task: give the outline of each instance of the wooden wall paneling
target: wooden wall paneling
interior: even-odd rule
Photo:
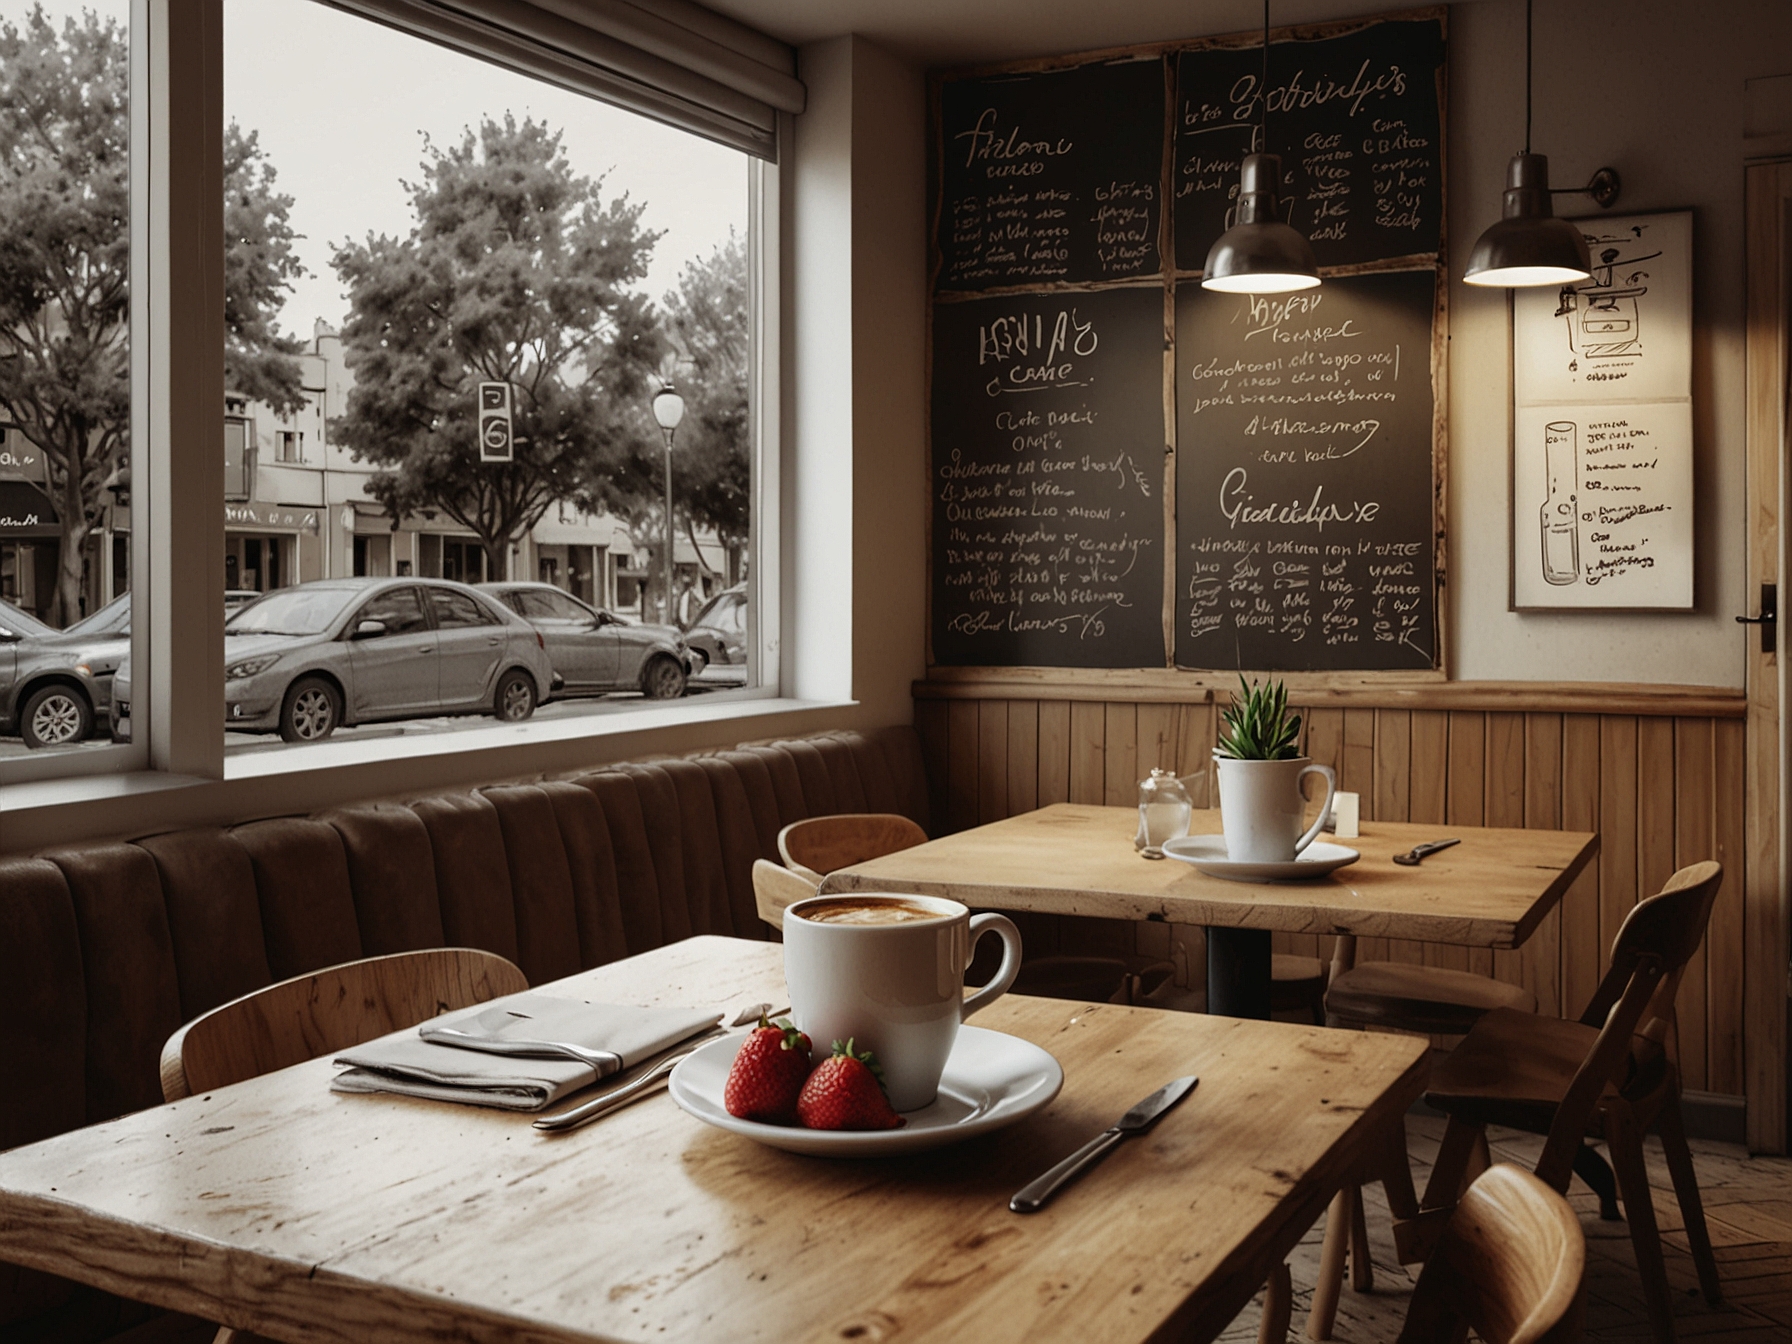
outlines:
[[[1303,731],[1305,738],[1304,753],[1315,761],[1329,765],[1339,772],[1342,781],[1343,762],[1344,713],[1341,709],[1302,709]]]
[[[949,704],[949,742],[947,826],[950,831],[959,831],[978,824],[979,793],[980,707],[978,701]]]
[[[1011,815],[1008,799],[1009,702],[1005,700],[980,701],[978,734],[978,825],[993,822]]]
[[[1707,1090],[1736,1096],[1745,1093],[1743,1030],[1745,1006],[1744,912],[1745,800],[1745,724],[1735,721],[1718,721],[1713,724],[1713,856],[1726,868],[1723,884],[1713,908],[1706,939]]]
[[[1380,709],[1374,715],[1374,784],[1373,815],[1377,820],[1405,822],[1410,819],[1412,788],[1412,713],[1404,710]],[[1387,942],[1387,955],[1390,960],[1415,964],[1424,964],[1425,950],[1423,942],[1390,938]]]
[[[1376,784],[1377,764],[1375,753],[1377,710],[1351,708],[1344,710],[1343,737],[1340,757],[1336,766],[1340,788],[1360,794],[1361,816],[1367,820],[1377,819],[1377,793]],[[1388,938],[1365,938],[1358,939],[1357,958],[1361,961],[1382,961],[1390,958],[1390,946]]]
[[[1524,715],[1524,826],[1560,830],[1563,774],[1562,751],[1563,726],[1561,714],[1532,713]],[[1560,1017],[1563,1011],[1560,968],[1562,911],[1559,902],[1519,951],[1522,983],[1536,995],[1542,1012]]]
[[[1144,779],[1154,767],[1177,773],[1176,762],[1177,740],[1175,720],[1179,707],[1154,704],[1136,705],[1137,723],[1137,742],[1136,765],[1139,779]]]
[[[1210,702],[1176,706],[1175,733],[1175,771],[1187,780],[1192,801],[1199,807],[1218,807],[1217,785],[1212,766],[1212,755],[1217,739],[1217,711]]]
[[[946,784],[949,774],[949,708],[947,702],[917,701],[915,709],[915,724],[921,745],[930,794],[931,827],[936,834],[947,829],[948,806]]]
[[[1711,719],[1679,719],[1674,722],[1675,760],[1675,869],[1714,857],[1714,744]],[[1686,1087],[1708,1091],[1707,939],[1687,965],[1676,1002],[1677,1033],[1683,1082]]]
[[[1037,752],[1037,802],[1039,806],[1069,801],[1071,745],[1071,703],[1066,701],[1042,701],[1038,708],[1039,738]]]
[[[1609,965],[1611,945],[1625,917],[1638,898],[1637,865],[1637,824],[1638,720],[1625,716],[1607,716],[1601,719],[1600,775],[1600,821],[1601,847],[1598,859],[1600,889],[1599,972],[1602,976]]]
[[[1138,740],[1137,705],[1132,703],[1110,702],[1105,707],[1104,802],[1110,806],[1135,806],[1138,798],[1138,783],[1142,774],[1138,766]]]
[[[1597,858],[1580,873],[1563,898],[1560,923],[1560,997],[1563,1016],[1577,1017],[1591,997],[1601,974],[1598,862]],[[1561,824],[1565,830],[1600,831],[1600,718],[1594,715],[1570,714],[1562,716],[1562,749]]]
[[[1485,713],[1470,712],[1450,712],[1448,731],[1449,754],[1446,799],[1447,822],[1477,826],[1484,824],[1486,726]],[[1490,975],[1493,969],[1491,952],[1485,949],[1464,948],[1438,944],[1427,948],[1428,963]]]
[[[1037,701],[1008,701],[1008,753],[1004,763],[1007,789],[1008,815],[1017,815],[1034,810],[1038,805],[1038,759],[1040,743],[1039,705]]]
[[[1409,821],[1442,823],[1446,820],[1447,785],[1449,762],[1448,733],[1448,714],[1440,711],[1421,710],[1411,712],[1409,733],[1410,743],[1409,765],[1410,779],[1409,802]]]
[[[1522,827],[1524,823],[1524,787],[1525,769],[1524,714],[1499,712],[1487,714],[1486,722],[1484,825],[1501,827]],[[1508,983],[1523,983],[1523,957],[1521,951],[1499,949],[1492,953],[1493,975]]]
[[[1105,706],[1100,703],[1070,702],[1070,735],[1069,802],[1098,805],[1105,801],[1106,791],[1105,750]]]
[[[1675,783],[1674,721],[1670,719],[1646,718],[1638,721],[1637,792],[1637,899],[1658,892],[1675,870]]]

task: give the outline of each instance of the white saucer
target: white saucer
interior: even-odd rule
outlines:
[[[1304,880],[1319,877],[1356,862],[1361,856],[1358,851],[1340,845],[1314,841],[1291,862],[1234,862],[1228,858],[1224,835],[1192,835],[1164,843],[1163,850],[1166,856],[1192,864],[1200,871],[1211,876],[1238,881],[1258,882]]]
[[[858,1157],[910,1153],[944,1146],[1007,1126],[1049,1105],[1061,1089],[1064,1071],[1052,1055],[1026,1040],[995,1031],[964,1025],[959,1033],[943,1074],[938,1097],[930,1106],[906,1114],[907,1124],[901,1129],[869,1132],[812,1130],[742,1120],[727,1113],[722,1100],[726,1077],[745,1035],[726,1036],[698,1049],[675,1068],[668,1083],[671,1096],[681,1109],[703,1122],[780,1149],[817,1156]]]

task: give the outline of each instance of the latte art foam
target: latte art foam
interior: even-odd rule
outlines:
[[[897,900],[868,900],[860,898],[843,898],[809,905],[796,913],[796,917],[812,922],[839,925],[870,926],[902,924],[943,918],[941,911]]]

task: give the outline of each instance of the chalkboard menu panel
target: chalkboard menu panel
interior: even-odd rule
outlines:
[[[1178,666],[1275,670],[1411,669],[1436,665],[1432,332],[1437,275],[1431,269],[1330,279],[1319,289],[1280,295],[1225,295],[1183,283],[1176,295],[1177,515],[1175,654]]]
[[[1162,265],[1159,248],[1165,127],[1165,70],[1161,56],[1053,71],[952,81],[941,88],[937,126],[935,193],[936,287],[942,291],[968,292],[1059,283],[1123,280],[1157,273]]]
[[[934,306],[932,360],[932,654],[936,664],[1115,668],[1163,666],[1164,298],[1160,288],[980,299]]]
[[[1268,84],[1268,148],[1282,157],[1287,221],[1310,238],[1320,267],[1343,266],[1437,252],[1441,246],[1443,173],[1440,86],[1445,50],[1442,18],[1383,21],[1335,36],[1272,40]],[[1262,45],[1188,50],[1178,55],[1172,198],[1177,266],[1184,271],[1199,271],[1212,242],[1224,231],[1237,189],[1241,157],[1249,151],[1261,109]]]

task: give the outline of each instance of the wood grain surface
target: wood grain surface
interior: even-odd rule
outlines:
[[[1065,1089],[1047,1110],[1001,1133],[933,1154],[858,1163],[796,1157],[702,1126],[660,1095],[562,1137],[536,1134],[526,1116],[401,1098],[331,1094],[323,1059],[0,1155],[0,1257],[286,1340],[584,1341],[706,1338],[736,1340],[1210,1340],[1223,1330],[1307,1230],[1378,1130],[1401,1117],[1423,1084],[1422,1040],[1010,996],[979,1014],[978,1024],[1023,1036],[1051,1050],[1066,1069]],[[780,947],[706,936],[542,987],[629,1003],[726,1004],[783,996]],[[1006,1210],[1010,1194],[1169,1078],[1190,1071],[1203,1079],[1192,1097],[1040,1213],[1023,1219]]]
[[[971,906],[1134,920],[1404,939],[1506,949],[1517,947],[1535,930],[1597,848],[1593,833],[1375,822],[1363,824],[1360,838],[1345,842],[1363,857],[1326,878],[1296,883],[1253,884],[1210,877],[1179,861],[1146,861],[1132,848],[1138,810],[1065,803],[983,826],[829,874],[822,891],[906,891],[955,898]],[[1391,856],[1446,833],[1463,841],[1412,869],[1394,865]],[[1192,815],[1191,834],[1220,834],[1219,812],[1201,808]]]

